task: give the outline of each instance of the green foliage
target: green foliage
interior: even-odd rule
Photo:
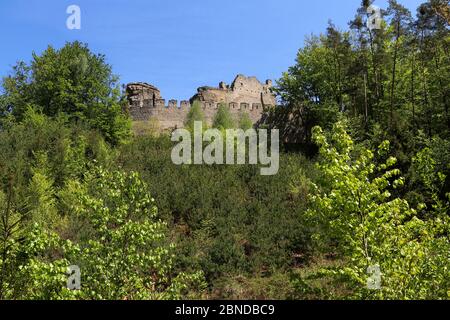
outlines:
[[[213,124],[213,128],[216,128],[220,130],[232,129],[235,128],[235,121],[228,107],[224,104],[220,104],[217,112],[214,119]]]
[[[0,224],[0,299],[123,299],[174,299],[200,293],[202,286],[202,274],[195,272],[173,272],[173,259],[174,249],[166,239],[166,225],[156,217],[156,208],[149,195],[146,184],[134,173],[127,174],[113,168],[114,153],[100,135],[83,127],[73,125],[63,116],[50,118],[30,109],[26,113],[22,122],[6,121],[0,135]],[[73,263],[82,268],[83,289],[75,292],[64,289],[67,281],[66,268]]]
[[[284,139],[292,143],[308,144],[313,141],[311,133],[314,126],[319,125],[326,131],[334,127],[331,143],[319,129],[315,129],[316,142],[320,147],[322,177],[316,181],[316,192],[311,196],[314,206],[310,207],[311,221],[316,223],[316,239],[327,258],[321,265],[332,265],[323,271],[300,272],[297,283],[301,297],[307,296],[328,298],[448,299],[449,249],[448,237],[449,187],[448,146],[449,132],[448,91],[449,65],[447,52],[449,37],[448,24],[437,1],[429,1],[419,7],[417,17],[413,18],[408,10],[396,1],[391,0],[380,29],[368,30],[366,22],[368,1],[363,1],[354,20],[349,23],[351,32],[338,30],[330,23],[326,33],[318,37],[312,36],[298,53],[296,62],[278,82],[277,91],[284,107],[267,112],[265,126],[280,129]],[[382,291],[366,290],[367,268],[377,264],[381,266],[382,278]],[[371,151],[380,145],[384,150],[388,139],[393,147],[388,155]],[[342,124],[334,125],[339,120],[346,120],[354,140],[345,131]],[[405,178],[399,178],[400,170],[392,168],[394,164],[407,173]]]
[[[135,135],[153,135],[155,136],[161,133],[161,126],[159,121],[155,118],[152,118],[146,121],[133,121],[132,126],[132,130]]]
[[[271,177],[263,177],[259,175],[259,168],[254,166],[188,166],[180,167],[173,164],[170,158],[172,144],[169,137],[138,137],[130,144],[122,147],[119,164],[125,169],[141,172],[143,178],[149,186],[151,194],[155,197],[161,216],[170,221],[171,230],[178,245],[176,265],[182,270],[202,268],[209,283],[221,283],[231,276],[245,275],[251,278],[255,273],[265,277],[305,260],[311,252],[309,228],[304,215],[308,190],[308,178],[314,176],[315,169],[302,155],[281,155],[280,171],[278,175]],[[305,182],[292,192],[290,182],[295,180]],[[228,294],[218,291],[216,295],[224,297]]]
[[[253,123],[248,113],[244,112],[240,114],[239,121],[239,128],[245,131],[246,131],[253,128]]]
[[[232,277],[224,277],[213,284],[216,289],[215,293],[222,293],[222,295],[210,297],[214,299],[241,300],[261,300],[270,297],[277,300],[290,300],[294,294],[294,288],[290,281],[290,274],[282,271],[269,276],[259,276],[247,277],[240,275]]]
[[[10,105],[8,97],[6,95],[2,94],[1,96],[0,94],[0,119],[8,116],[9,112],[9,109]]]
[[[55,194],[54,186],[54,181],[48,177],[45,171],[41,168],[37,168],[33,170],[32,169],[33,175],[29,184],[29,192],[28,190],[30,216],[30,220],[51,230],[57,220],[57,210],[54,198]],[[39,161],[45,166],[46,156],[44,153]]]
[[[66,273],[70,262],[65,258],[54,258],[66,255],[66,253],[77,249],[71,242],[62,240],[58,234],[47,230],[36,223],[30,229],[26,234],[25,240],[19,246],[18,251],[23,258],[16,262],[18,272],[14,274],[16,287],[6,295],[6,299],[50,300],[79,298],[79,292],[71,291],[66,287],[68,277]]]
[[[23,242],[15,244],[17,255],[13,255],[11,248],[6,254],[7,260],[2,260],[2,267],[10,259],[21,257],[20,261],[16,261],[18,273],[9,277],[16,277],[21,286],[10,288],[9,283],[2,283],[2,297],[28,299],[178,299],[190,292],[191,287],[202,288],[202,274],[173,273],[173,247],[166,240],[166,225],[157,218],[157,210],[145,184],[136,173],[125,174],[119,171],[106,171],[99,166],[87,173],[84,181],[69,181],[67,187],[59,192],[60,198],[65,207],[68,221],[67,225],[60,233],[65,234],[67,239],[63,239],[57,232],[48,230],[49,221],[35,222],[26,234]],[[67,280],[66,271],[69,265],[78,264],[82,273],[82,287],[80,291],[70,291],[65,288]],[[46,200],[41,198],[40,209],[48,208],[53,205],[55,197]]]
[[[448,49],[449,33],[448,24],[436,8],[436,3],[426,2],[419,7],[417,18],[413,19],[411,13],[397,1],[391,0],[383,18],[383,22],[380,29],[370,31],[367,27],[367,6],[363,4],[358,10],[356,17],[349,24],[350,30],[338,30],[331,22],[324,34],[307,39],[303,48],[299,50],[295,65],[289,68],[279,80],[276,90],[285,108],[279,108],[276,115],[270,115],[267,119],[268,124],[280,128],[287,139],[294,142],[311,143],[311,130],[316,124],[327,130],[342,116],[349,118],[355,127],[359,128],[358,140],[369,139],[368,135],[375,126],[380,126],[394,145],[399,140],[399,153],[405,153],[405,158],[398,157],[401,165],[410,165],[410,160],[417,150],[411,151],[410,143],[404,142],[421,130],[431,139],[435,135],[448,140],[450,119],[448,96],[448,89],[450,74]]]
[[[339,59],[347,60],[350,56],[349,34],[338,34],[338,39],[330,39],[325,36],[311,38],[307,40],[305,47],[299,50],[295,65],[289,68],[288,72],[283,73],[282,78],[278,81],[277,92],[280,96],[285,107],[275,110],[276,114],[269,118],[268,122],[275,122],[277,127],[281,129],[286,138],[308,144],[311,140],[310,132],[313,126],[318,125],[327,128],[337,120],[338,114],[347,102],[348,97],[342,92],[346,91],[344,80],[346,80],[344,67],[339,67],[335,61]],[[287,110],[290,115],[283,117],[278,121],[279,113],[283,113]],[[330,41],[337,42],[330,45]],[[295,131],[301,128],[303,131]]]
[[[1,243],[0,250],[0,299],[7,299],[12,296],[12,293],[15,289],[16,284],[15,282],[16,262],[19,257],[20,240],[23,234],[21,226],[22,219],[21,215],[17,212],[13,202],[12,187],[10,182],[7,195],[2,191],[0,191],[0,212],[1,216],[0,223],[0,239]]]
[[[78,264],[83,272],[82,298],[94,299],[179,299],[191,283],[201,283],[201,274],[181,274],[174,276],[172,272],[173,248],[166,240],[166,225],[157,218],[157,210],[154,199],[150,197],[147,186],[136,173],[125,174],[119,171],[107,171],[98,166],[88,173],[83,184],[73,182],[69,184],[69,189],[62,192],[70,195],[71,200],[75,194],[75,200],[72,204],[70,200],[66,201],[75,223],[69,224],[74,228],[67,233],[74,235],[72,241],[80,246],[80,252],[74,252],[71,256],[72,263]]]
[[[17,120],[22,121],[30,107],[36,110],[41,110],[45,115],[54,117],[62,113],[66,115],[71,122],[84,122],[103,133],[108,142],[119,143],[129,136],[130,122],[122,111],[120,100],[120,91],[117,77],[112,74],[111,66],[106,63],[104,55],[94,55],[87,46],[79,42],[67,43],[63,48],[57,50],[50,46],[40,55],[34,53],[32,61],[28,64],[20,62],[15,66],[11,75],[3,79],[3,87],[13,115]],[[0,114],[4,113],[0,108]]]
[[[187,129],[193,131],[194,127],[194,122],[199,121],[203,122],[203,126],[205,129],[205,118],[200,101],[194,101],[189,111],[187,116],[185,125]]]
[[[345,266],[323,270],[321,274],[334,277],[345,284],[356,298],[412,299],[444,299],[449,297],[450,242],[448,241],[449,203],[445,203],[445,210],[438,210],[430,217],[422,218],[417,210],[412,209],[406,201],[392,195],[393,190],[402,186],[404,182],[398,169],[393,169],[397,159],[390,157],[382,164],[374,164],[374,153],[362,147],[356,154],[354,143],[340,122],[334,126],[330,144],[320,128],[314,128],[314,138],[320,149],[321,160],[320,169],[327,183],[326,187],[318,190],[317,194],[312,196],[313,206],[310,210],[310,216],[322,226],[323,230],[317,235],[318,239],[332,242],[345,262]],[[366,288],[367,274],[368,267],[379,264],[382,274],[382,288],[378,291],[371,291]],[[378,155],[384,155],[390,144],[386,142],[379,147]],[[418,156],[417,160],[425,166],[424,154]]]
[[[283,106],[267,110],[262,128],[281,128],[282,141],[307,145],[308,150],[319,150],[319,158],[306,159],[302,154],[285,152],[280,155],[280,170],[277,176],[260,176],[258,166],[174,166],[170,156],[173,145],[168,135],[158,133],[158,123],[135,123],[137,136],[129,139],[129,119],[123,114],[118,82],[104,56],[93,54],[86,45],[74,41],[57,50],[49,46],[41,55],[34,54],[31,63],[18,62],[4,82],[0,99],[0,299],[170,299],[206,297],[220,299],[450,299],[450,293],[450,194],[448,84],[449,75],[448,28],[441,1],[434,0],[421,4],[416,19],[396,1],[391,0],[380,30],[369,30],[366,25],[368,0],[363,2],[348,31],[339,31],[331,22],[324,35],[311,37],[298,53],[296,64],[283,74],[276,89]],[[234,120],[228,109],[221,105],[213,125],[222,131],[237,126],[245,131],[253,126],[247,112]],[[66,290],[68,265],[81,266],[81,291]],[[191,131],[198,120],[207,129],[201,103],[196,101],[189,112],[185,126]],[[381,268],[381,290],[368,290],[369,267]],[[400,177],[400,169],[408,175]]]
[[[12,179],[20,196],[32,177],[37,173],[45,175],[48,180],[53,181],[56,187],[61,187],[66,179],[80,177],[85,170],[88,162],[95,159],[106,165],[111,164],[112,154],[109,147],[105,142],[101,135],[82,126],[71,124],[64,115],[54,118],[50,118],[29,108],[22,122],[18,123],[13,121],[4,124],[3,130],[0,131],[0,176],[5,179]],[[1,183],[6,184],[5,180]]]

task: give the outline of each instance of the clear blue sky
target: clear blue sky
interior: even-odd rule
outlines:
[[[161,89],[164,99],[189,99],[200,85],[217,85],[222,80],[230,83],[237,73],[256,76],[262,81],[269,78],[276,80],[294,61],[297,50],[301,47],[306,35],[318,34],[324,31],[330,18],[339,28],[346,28],[348,22],[354,15],[361,0],[174,0],[0,0],[0,32],[2,45],[0,49],[0,77],[7,75],[17,60],[30,61],[32,51],[39,53],[49,44],[59,48],[67,41],[79,40],[87,43],[94,52],[105,54],[115,73],[119,75],[122,83],[141,81],[152,83]],[[79,5],[82,11],[82,30],[67,30],[66,25],[66,8],[72,4]],[[399,0],[414,12],[421,0]],[[375,4],[385,8],[387,0],[376,0]]]

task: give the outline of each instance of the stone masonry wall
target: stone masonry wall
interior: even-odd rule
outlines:
[[[222,82],[218,88],[202,87],[198,89],[198,93],[191,98],[190,101],[185,101],[169,100],[166,104],[166,100],[161,98],[160,91],[155,87],[146,83],[134,83],[128,84],[126,90],[129,103],[129,111],[131,118],[135,121],[146,121],[153,119],[157,121],[161,129],[164,130],[184,127],[185,122],[192,103],[196,100],[200,102],[207,122],[211,125],[220,105],[225,104],[238,121],[242,112],[246,112],[254,124],[262,118],[264,106],[271,106],[276,104],[275,96],[271,92],[271,82],[268,80],[265,85],[261,84],[255,77],[248,78],[239,74],[230,87]]]

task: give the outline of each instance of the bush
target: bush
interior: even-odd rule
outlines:
[[[156,137],[147,136],[134,138],[133,142],[121,148],[119,164],[127,171],[139,171],[149,186],[151,194],[155,197],[161,216],[168,221],[177,244],[177,267],[181,270],[202,268],[210,284],[233,275],[271,274],[280,269],[284,270],[295,264],[304,263],[312,253],[309,228],[304,213],[307,205],[308,179],[315,177],[315,169],[308,160],[301,156],[281,154],[280,173],[272,177],[260,176],[258,166],[211,166],[205,165],[177,166],[173,164],[170,158],[172,144],[169,137],[165,136]],[[304,181],[303,185],[293,187],[294,179]],[[301,255],[302,259],[293,258]]]
[[[403,186],[403,178],[399,177],[400,171],[393,168],[397,160],[393,156],[377,166],[374,161],[374,153],[370,150],[362,148],[355,154],[354,142],[346,132],[342,122],[334,126],[331,143],[317,126],[314,130],[314,139],[320,147],[321,158],[320,168],[328,184],[322,189],[317,188],[318,193],[312,196],[313,205],[309,211],[311,218],[318,222],[324,229],[315,237],[324,241],[327,251],[334,245],[337,254],[344,262],[343,266],[323,269],[317,274],[333,278],[347,288],[345,298],[384,299],[449,299],[449,276],[450,260],[448,255],[450,251],[449,232],[449,203],[436,202],[434,209],[426,219],[422,218],[420,212],[424,206],[416,210],[411,208],[407,201],[392,195],[392,190]],[[370,290],[367,286],[371,268],[378,266],[381,270],[379,290]],[[425,167],[427,171],[433,170],[429,154],[425,151],[415,159]],[[390,143],[384,142],[378,150],[379,156],[385,155]]]

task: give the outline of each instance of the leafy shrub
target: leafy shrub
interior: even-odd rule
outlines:
[[[347,297],[397,299],[438,299],[449,298],[449,274],[450,262],[449,255],[450,243],[447,236],[449,232],[448,202],[440,205],[446,207],[423,219],[417,210],[411,208],[406,200],[393,197],[390,190],[403,186],[403,180],[398,169],[393,169],[397,159],[389,157],[384,164],[376,165],[373,160],[375,154],[369,149],[361,149],[355,156],[353,142],[341,122],[334,126],[330,143],[319,127],[314,128],[314,137],[319,146],[322,159],[319,166],[329,184],[323,189],[318,189],[318,194],[312,196],[314,205],[309,211],[311,218],[318,222],[324,229],[316,237],[333,242],[338,253],[345,262],[345,266],[323,269],[319,274],[333,277],[348,288]],[[382,290],[371,290],[367,289],[368,268],[375,265],[380,266],[382,274]],[[386,142],[380,145],[379,154],[384,154],[390,144]],[[417,157],[418,161],[422,161],[423,157]],[[425,161],[428,165],[433,162]]]

